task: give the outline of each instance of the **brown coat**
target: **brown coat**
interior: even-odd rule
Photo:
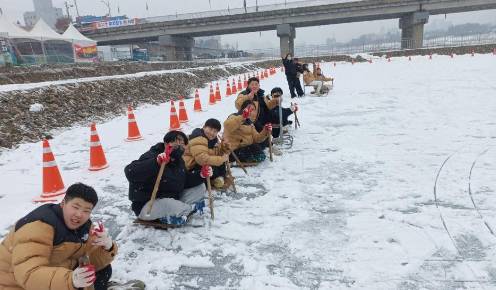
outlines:
[[[304,72],[303,77],[303,78],[305,85],[310,85],[312,82],[316,80],[316,76],[314,72],[313,73],[311,72]]]
[[[268,110],[271,110],[277,107],[279,103],[278,99],[271,99],[270,100],[268,96],[263,96],[263,90],[261,95],[255,95],[253,99],[255,106],[255,110],[252,112],[252,116],[250,118],[253,122],[257,122],[261,112],[260,107],[259,100],[263,100],[264,103]],[[244,102],[251,99],[250,98],[247,92],[243,90],[238,96],[235,102],[235,106],[238,111],[241,107]]]
[[[203,166],[204,165],[216,166],[220,166],[225,163],[224,159],[221,157],[225,154],[230,153],[219,146],[210,149],[208,145],[209,141],[205,136],[201,135],[190,140],[186,148],[185,152],[183,156],[187,170],[191,170],[197,165]]]
[[[88,241],[82,242],[69,241],[63,234],[71,231],[66,228],[61,229],[61,221],[54,221],[50,211],[42,212],[43,220],[32,221],[15,230],[13,228],[0,245],[0,290],[74,290],[72,279],[72,272],[78,265],[78,259],[86,253],[91,246]],[[110,253],[101,247],[92,252],[90,259],[91,264],[95,265],[97,271],[102,269],[111,263],[117,252],[117,246],[115,242]],[[59,206],[57,205],[45,205],[37,209],[49,206]]]
[[[334,78],[330,78],[326,77],[322,74],[318,75],[316,75],[316,79],[320,81],[324,81],[324,82],[328,81],[332,81],[333,79]]]
[[[232,150],[234,150],[251,145],[257,143],[261,143],[269,137],[270,132],[264,129],[262,132],[258,133],[254,125],[252,124],[248,125],[244,124],[245,120],[241,115],[233,114],[224,122],[224,137],[229,143]]]

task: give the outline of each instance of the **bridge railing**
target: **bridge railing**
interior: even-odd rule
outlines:
[[[180,20],[186,20],[190,19],[214,17],[223,16],[238,15],[247,13],[251,13],[267,11],[272,11],[284,9],[294,9],[298,8],[311,6],[335,4],[355,1],[357,0],[313,0],[309,1],[304,1],[290,2],[282,4],[265,5],[257,6],[252,6],[244,8],[236,8],[220,10],[216,10],[201,12],[168,15],[164,16],[152,17],[140,19],[140,23],[147,23],[162,22]]]
[[[346,55],[364,53],[370,53],[387,51],[400,50],[402,46],[402,42],[407,47],[412,47],[413,40],[407,39],[402,40],[378,42],[370,43],[364,43],[360,45],[337,45],[333,46],[324,44],[320,45],[301,45],[295,46],[295,56],[304,57],[314,57],[334,55]],[[487,34],[483,34],[459,36],[447,36],[429,39],[425,39],[423,43],[423,48],[429,48],[450,47],[491,44],[496,44],[496,33],[489,33]],[[247,50],[251,53],[261,56],[273,58],[279,58],[280,52],[279,48],[266,48],[264,49],[259,49]]]

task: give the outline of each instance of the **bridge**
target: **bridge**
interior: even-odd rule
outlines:
[[[195,37],[276,30],[280,39],[281,55],[294,51],[295,28],[345,23],[390,19],[399,19],[399,27],[402,31],[402,48],[407,49],[422,47],[424,26],[428,21],[430,15],[456,13],[492,9],[496,9],[496,0],[392,0],[342,1],[335,3],[320,0],[314,1],[291,2],[286,5],[270,5],[229,10],[177,15],[140,19],[137,25],[102,29],[84,33],[89,37],[97,41],[99,45],[129,44],[156,41],[163,47],[169,60],[191,59]]]

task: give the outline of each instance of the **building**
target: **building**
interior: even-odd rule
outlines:
[[[62,8],[55,8],[52,3],[52,0],[33,0],[35,11],[32,11],[24,13],[24,19],[26,27],[32,27],[35,25],[39,18],[41,18],[49,25],[53,28],[56,26],[57,20],[64,17]]]

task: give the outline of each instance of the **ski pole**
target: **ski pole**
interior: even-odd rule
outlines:
[[[248,175],[248,173],[244,165],[240,160],[234,151],[231,152],[231,153],[235,159],[237,164],[239,164],[239,165],[245,173],[246,174]]]
[[[211,213],[211,219],[214,220],[214,208],[212,192],[211,185],[211,180],[209,176],[207,179],[207,187],[209,198],[209,205]]]
[[[273,149],[272,138],[272,134],[270,131],[269,135],[270,133],[269,138],[269,151],[270,161],[273,162]],[[281,129],[282,131],[282,128]]]
[[[228,175],[231,179],[232,181],[232,185],[234,193],[237,193],[237,188],[236,190],[235,182],[234,178],[232,174],[231,167],[229,160],[226,163],[226,170]]]
[[[151,198],[149,206],[146,215],[149,216],[153,207],[154,202],[155,202],[161,179],[162,179],[163,174],[166,166],[168,162],[163,162],[161,165],[159,172],[156,179],[155,184],[153,189]]]

